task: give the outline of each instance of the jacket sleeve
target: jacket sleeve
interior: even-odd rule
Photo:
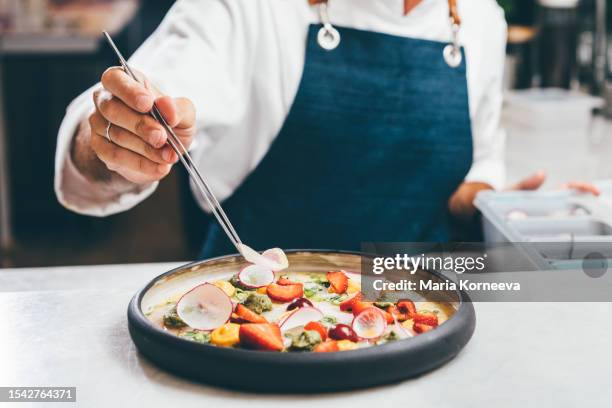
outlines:
[[[474,69],[477,73],[472,80],[481,82],[478,89],[483,89],[470,101],[474,104],[472,113],[473,151],[473,165],[464,180],[474,182],[485,182],[497,189],[502,188],[505,182],[505,164],[504,159],[506,134],[500,123],[503,99],[503,81],[507,32],[507,26],[501,9],[496,4],[488,7],[490,12],[485,25],[480,20],[480,49],[476,50],[478,57],[472,62],[478,65],[467,69]]]
[[[176,97],[189,97],[196,107],[198,133],[194,145],[201,146],[211,142],[206,129],[227,126],[237,121],[243,114],[250,89],[252,63],[258,38],[258,18],[259,8],[256,2],[238,2],[230,0],[178,0],[171,9],[158,28],[135,53],[129,60],[131,66],[142,72],[165,94]],[[67,109],[58,134],[56,151],[54,188],[59,202],[67,208],[78,213],[96,216],[106,216],[130,209],[153,193],[158,183],[135,187],[130,191],[118,194],[101,183],[92,182],[81,175],[72,162],[69,153],[72,139],[79,125],[94,110],[93,92],[102,85],[96,84],[74,100]]]

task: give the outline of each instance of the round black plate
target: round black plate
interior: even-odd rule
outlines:
[[[438,367],[455,357],[470,339],[475,328],[475,315],[473,307],[467,295],[459,291],[448,291],[449,299],[453,299],[456,311],[452,317],[432,331],[407,339],[358,350],[330,353],[279,353],[217,347],[180,338],[153,325],[140,308],[144,298],[150,290],[156,290],[174,280],[226,270],[237,270],[244,262],[240,256],[233,255],[189,264],[163,274],[153,280],[134,296],[128,307],[128,322],[130,335],[140,352],[155,364],[174,373],[196,380],[219,386],[261,392],[317,392],[360,388],[395,382],[422,374]],[[308,265],[310,270],[319,270],[323,271],[335,269],[357,270],[361,254],[357,253],[323,250],[297,250],[287,252],[292,268]],[[444,279],[440,274],[423,271],[434,279]]]

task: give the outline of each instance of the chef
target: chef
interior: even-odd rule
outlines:
[[[101,217],[130,209],[150,195],[179,159],[166,143],[164,129],[147,114],[154,102],[190,151],[245,243],[259,249],[272,247],[358,249],[361,242],[390,241],[448,241],[452,217],[469,217],[474,211],[473,201],[478,190],[502,188],[504,181],[504,134],[499,126],[506,30],[503,12],[494,0],[178,0],[156,31],[129,60],[146,84],[141,86],[116,67],[106,70],[99,83],[77,98],[68,108],[58,136],[55,188],[60,202],[72,211]],[[236,252],[219,226],[213,222],[205,238],[202,257]],[[521,187],[536,188],[544,179],[539,174]],[[196,196],[204,210],[208,210],[200,196]]]

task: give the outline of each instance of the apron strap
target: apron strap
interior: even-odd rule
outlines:
[[[461,24],[461,20],[458,11],[457,4],[457,0],[448,0],[449,10],[449,15],[453,24],[460,26]]]
[[[449,16],[452,39],[451,43],[446,46],[443,51],[443,57],[448,66],[455,68],[459,67],[463,58],[460,48],[458,36],[461,24],[461,20],[458,13],[457,0],[448,0]],[[328,51],[334,50],[339,44],[341,39],[340,33],[335,29],[330,21],[329,16],[327,12],[328,0],[308,0],[310,5],[318,5],[320,18],[323,27],[318,31],[317,41],[322,48]],[[404,0],[404,16],[415,7],[423,0]]]
[[[454,25],[461,26],[461,20],[458,13],[457,4],[457,0],[448,0],[449,10],[449,15],[451,20]],[[420,4],[422,0],[404,0],[404,15],[406,15],[415,7]],[[328,0],[308,0],[309,5],[314,5],[328,2]]]

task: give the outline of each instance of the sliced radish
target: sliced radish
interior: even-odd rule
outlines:
[[[362,311],[353,319],[352,326],[354,332],[360,337],[366,339],[374,339],[382,336],[385,332],[387,325],[386,318],[382,311],[375,307],[368,307]]]
[[[257,288],[261,287],[266,286],[274,282],[275,277],[274,272],[270,269],[260,265],[249,265],[242,269],[238,276],[239,281],[245,286],[249,288]]]
[[[281,325],[281,331],[285,332],[286,331],[299,326],[303,326],[312,321],[317,321],[321,320],[324,316],[322,312],[318,309],[314,307],[303,307],[298,309],[297,309],[286,318],[283,321]]]
[[[404,338],[414,337],[414,334],[405,329],[395,316],[396,315],[392,315],[394,320],[394,326],[398,335],[400,339],[406,339]]]
[[[296,310],[292,310],[294,311],[287,311],[281,314],[277,322],[277,325],[282,328],[283,323],[294,313],[295,313]]]
[[[195,329],[202,330],[212,330],[226,323],[230,318],[233,309],[233,305],[230,299],[225,292],[213,284],[205,283],[192,289],[181,297],[177,304],[177,314],[187,325]]]
[[[286,256],[280,248],[275,248],[265,251],[263,255],[244,244],[239,244],[240,253],[248,262],[265,267],[274,271],[279,271],[288,268],[288,261]]]

